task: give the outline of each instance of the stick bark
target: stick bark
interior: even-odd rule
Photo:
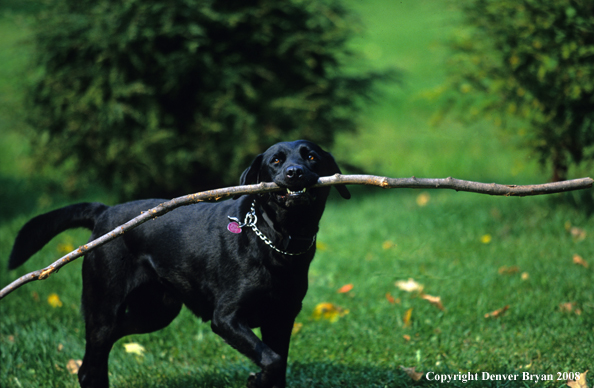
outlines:
[[[447,189],[499,196],[529,196],[558,193],[589,188],[593,186],[594,180],[590,178],[583,178],[560,182],[532,185],[505,185],[493,183],[483,183],[456,179],[451,177],[438,179],[430,178],[392,178],[369,175],[345,175],[338,174],[328,177],[321,177],[315,187],[319,187],[344,184],[376,186],[387,189],[398,188],[431,189]],[[230,196],[271,192],[281,190],[278,186],[271,182],[263,182],[259,184],[239,186],[201,192],[180,197],[170,200],[150,209],[108,233],[84,245],[64,256],[47,267],[27,274],[15,280],[0,291],[0,300],[10,293],[23,285],[32,281],[46,279],[52,274],[68,263],[84,255],[94,249],[116,238],[149,220],[160,216],[179,207],[206,201],[216,201]]]

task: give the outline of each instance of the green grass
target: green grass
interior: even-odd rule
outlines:
[[[533,198],[501,198],[450,191],[425,191],[430,197],[425,207],[417,204],[418,191],[353,187],[353,199],[346,201],[335,196],[328,204],[319,235],[321,247],[310,271],[310,289],[298,320],[303,326],[292,338],[289,372],[290,387],[511,387],[562,387],[564,380],[541,383],[490,381],[445,384],[423,381],[413,383],[399,367],[416,367],[420,372],[533,373],[582,372],[593,369],[594,329],[594,219],[557,196]],[[339,160],[352,159],[373,173],[394,176],[454,177],[517,184],[546,181],[546,176],[524,151],[519,151],[486,123],[476,123],[471,129],[449,121],[435,129],[428,124],[436,108],[425,92],[442,83],[444,51],[439,44],[458,19],[454,11],[435,1],[401,2],[373,1],[363,3],[351,1],[369,27],[367,34],[353,44],[363,48],[375,66],[396,65],[405,70],[405,86],[388,89],[382,101],[363,116],[364,130],[355,137],[342,137],[333,152]],[[82,358],[84,351],[84,329],[79,310],[81,261],[75,261],[47,280],[27,284],[0,302],[0,387],[77,387],[76,377],[65,370],[69,360]],[[111,382],[115,387],[242,387],[253,365],[210,331],[210,327],[185,310],[169,327],[157,333],[126,338],[116,343],[110,358]],[[62,194],[63,176],[42,177],[35,174],[27,160],[28,149],[19,132],[24,128],[21,87],[22,71],[27,60],[27,28],[19,18],[0,18],[0,57],[9,58],[0,69],[0,246],[0,268],[4,268],[17,231],[31,216],[75,200],[113,201],[104,190],[91,191],[73,199]],[[88,231],[65,231],[16,272],[0,270],[0,286],[59,258],[62,245],[77,245],[88,239]],[[424,285],[424,293],[442,297],[444,312],[417,296],[397,289],[394,282],[411,278]],[[336,322],[312,319],[313,308],[326,301],[350,311]],[[142,358],[125,352],[123,343],[138,342],[147,350]],[[510,309],[499,319],[486,319],[483,315],[508,305]],[[46,300],[52,292],[59,295],[63,307],[52,308]],[[561,311],[559,305],[570,301],[582,314]],[[591,263],[587,269],[572,262],[574,253]],[[566,225],[584,230],[585,239],[573,237]],[[343,295],[336,292],[338,288],[351,282],[353,290]],[[499,268],[517,266],[518,273],[499,274]],[[403,317],[412,308],[410,327],[405,327]],[[490,244],[481,243],[482,235],[491,235]],[[399,302],[392,304],[385,298],[388,292]]]

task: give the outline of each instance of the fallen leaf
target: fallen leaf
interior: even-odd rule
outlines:
[[[391,241],[387,240],[382,243],[382,247],[385,251],[386,250],[396,247],[396,244]]]
[[[414,381],[418,381],[422,378],[423,374],[424,373],[416,372],[416,367],[408,368],[401,365],[400,368]]]
[[[507,305],[502,308],[494,311],[490,313],[485,314],[484,317],[487,318],[497,318],[503,316],[508,309],[509,309],[509,305]]]
[[[337,290],[338,293],[346,293],[352,290],[353,288],[353,284],[346,284]]]
[[[492,240],[492,236],[490,234],[486,234],[482,236],[481,235],[480,241],[484,244],[489,244]]]
[[[406,341],[410,341],[411,338],[410,335],[403,335],[403,337]]]
[[[527,280],[529,278],[529,274],[527,272],[523,272],[521,275],[521,279],[523,280]]]
[[[581,241],[585,239],[587,235],[587,232],[583,229],[576,227],[571,227],[570,229],[570,233],[574,239],[574,240],[579,241]]]
[[[316,249],[322,251],[327,251],[328,247],[327,244],[324,243],[319,241],[316,241]]]
[[[413,308],[409,308],[406,312],[403,318],[404,328],[405,326],[405,328],[410,326],[412,322],[411,321],[412,314]]]
[[[415,281],[411,278],[410,278],[406,281],[397,281],[395,284],[396,287],[404,291],[411,292],[417,291],[422,293],[423,287],[424,286],[420,284]]]
[[[575,302],[565,302],[567,303],[563,303],[559,304],[559,307],[562,312],[571,312],[573,309],[574,304],[575,306]]]
[[[424,294],[420,297],[425,300],[426,300],[430,303],[435,306],[439,309],[443,311],[445,311],[445,309],[441,301],[441,298],[438,296],[433,296],[426,294]]]
[[[588,269],[589,265],[580,255],[576,254],[574,254],[573,259],[573,263],[580,265]]]
[[[498,273],[502,275],[504,274],[509,275],[517,273],[520,270],[518,266],[514,266],[506,267],[508,266],[503,266],[498,269]]]
[[[64,345],[60,343],[59,345],[58,343],[58,352],[60,352],[64,349]]]
[[[582,309],[574,308],[576,304],[575,302],[565,302],[567,303],[563,303],[559,304],[559,307],[560,311],[565,312],[573,312],[577,315],[581,315],[582,311],[580,310]]]
[[[575,380],[568,380],[567,383],[568,386],[574,388],[588,388],[588,387],[586,379],[586,374],[588,373],[588,369],[583,373],[581,373],[579,378]]]
[[[72,374],[77,374],[82,364],[82,360],[78,360],[70,359],[67,364],[66,367],[68,371]]]
[[[323,302],[325,303],[319,303],[314,309],[312,316],[315,320],[324,319],[328,320],[331,322],[336,322],[339,318],[344,316],[349,313],[349,309],[344,309],[338,306],[331,303]]]
[[[63,306],[63,304],[59,297],[56,293],[51,293],[48,298],[47,300],[50,305],[54,308]]]
[[[303,325],[302,323],[295,322],[293,325],[292,333],[290,334],[294,335],[296,334],[302,329]]]
[[[57,249],[58,252],[62,254],[67,254],[73,251],[74,251],[75,247],[71,244],[69,243],[65,243],[67,244],[58,244]]]
[[[139,356],[143,356],[144,354],[145,348],[141,345],[137,343],[126,343],[128,344],[124,344],[125,350],[127,353],[131,353],[135,354]]]
[[[394,304],[400,304],[400,298],[394,298],[388,291],[385,296],[389,303]]]
[[[419,194],[416,199],[416,202],[418,206],[423,207],[427,205],[430,199],[430,195],[428,193],[424,192],[420,194]]]

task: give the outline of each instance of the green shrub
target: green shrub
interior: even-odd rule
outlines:
[[[542,163],[552,167],[554,180],[567,179],[568,166],[594,159],[594,2],[583,0],[472,0],[462,3],[467,27],[459,31],[452,44],[454,51],[450,65],[451,73],[447,90],[448,109],[455,107],[470,121],[486,115],[507,128],[515,128],[527,145],[537,152]]]
[[[50,0],[49,6],[39,17],[36,35],[38,62],[42,72],[30,93],[31,121],[37,132],[33,134],[33,145],[40,165],[61,166],[71,174],[74,188],[93,179],[108,184],[124,198],[180,194],[220,186],[237,184],[238,178],[255,154],[277,141],[306,138],[326,146],[331,146],[336,132],[354,130],[356,113],[372,92],[374,81],[388,77],[388,73],[347,74],[343,69],[355,56],[344,47],[353,30],[354,18],[335,1],[295,0],[285,1],[263,0],[254,1],[168,0],[147,1],[137,0]]]

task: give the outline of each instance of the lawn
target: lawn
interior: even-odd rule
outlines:
[[[290,387],[565,387],[564,374],[594,369],[594,219],[583,210],[570,205],[567,196],[504,198],[450,191],[383,190],[376,188],[352,187],[353,198],[347,202],[335,195],[328,204],[318,239],[318,253],[310,271],[310,288],[292,340],[288,376]],[[428,124],[437,107],[428,96],[444,80],[443,63],[446,53],[441,43],[459,19],[456,11],[437,1],[393,2],[375,0],[364,3],[349,0],[367,26],[367,32],[351,43],[362,50],[374,66],[396,65],[403,70],[405,84],[386,88],[384,97],[362,117],[362,130],[357,136],[341,137],[332,153],[340,160],[353,161],[372,173],[393,176],[445,177],[521,184],[545,182],[549,174],[540,170],[530,156],[484,121],[467,128],[448,119],[440,128]],[[68,372],[69,361],[83,358],[84,329],[79,310],[81,260],[71,263],[46,281],[29,283],[0,301],[0,387],[77,387],[76,376]],[[17,231],[31,216],[74,201],[95,200],[114,203],[106,190],[91,191],[72,199],[61,193],[64,179],[58,172],[52,177],[37,176],[27,162],[28,149],[20,134],[24,130],[22,80],[28,55],[27,26],[18,13],[0,20],[0,58],[7,58],[0,70],[0,268],[4,268]],[[110,358],[110,378],[114,387],[242,387],[254,366],[211,332],[209,323],[202,323],[185,310],[169,327],[157,333],[124,338],[115,345]],[[75,230],[62,233],[17,271],[0,270],[1,286],[28,272],[43,267],[88,238],[89,232]],[[466,372],[477,375],[480,381],[442,383],[434,381],[435,373],[453,377]],[[334,320],[315,319],[314,312],[319,303],[331,303],[337,310]],[[400,366],[433,373],[415,383]],[[409,293],[394,284],[412,279],[424,288]],[[125,344],[138,343],[145,349],[142,355],[126,352]],[[484,380],[487,374],[497,377],[516,375],[517,381]],[[443,310],[422,297],[441,297]],[[495,317],[484,316],[507,306],[508,310]],[[535,377],[552,376],[554,381],[535,381]],[[353,288],[343,293],[336,292],[349,283]]]

